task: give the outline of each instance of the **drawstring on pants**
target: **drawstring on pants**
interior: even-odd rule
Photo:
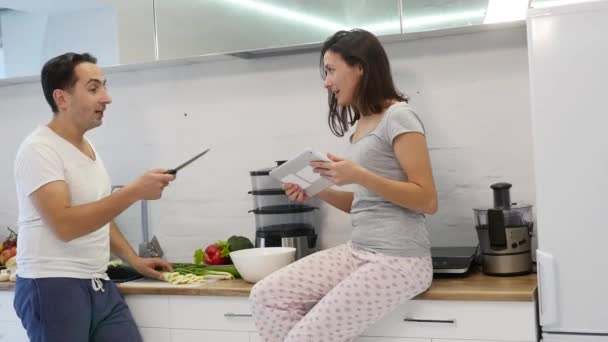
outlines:
[[[104,274],[93,274],[93,278],[91,280],[92,287],[95,292],[97,292],[101,290],[101,292],[105,292],[103,285],[102,279],[106,278],[108,277]]]

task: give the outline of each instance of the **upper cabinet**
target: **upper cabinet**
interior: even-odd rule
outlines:
[[[159,59],[170,59],[211,54],[221,54],[298,46],[322,42],[336,31],[360,28],[370,31],[379,36],[426,31],[483,24],[488,6],[489,0],[337,0],[333,1],[317,0],[155,0],[158,47]],[[520,0],[512,0],[526,11],[527,3]]]
[[[0,0],[0,78],[10,78],[23,76],[38,75],[42,66],[48,59],[66,52],[90,52],[98,58],[99,65],[108,66],[155,61],[155,37],[153,4],[152,0],[10,0]]]
[[[400,33],[400,0],[265,0],[261,1],[249,0],[155,0],[159,59],[169,59],[210,54],[229,53],[290,46],[321,42],[338,30],[356,27],[365,28],[379,35]]]
[[[563,0],[314,0],[0,0],[0,78],[38,75],[44,62],[50,58],[68,51],[93,53],[101,66],[110,66],[179,59],[200,56],[228,54],[241,57],[271,55],[285,51],[315,48],[336,31],[363,27],[379,36],[403,34],[478,25],[486,23],[523,19],[529,2],[534,7],[555,5]],[[505,16],[513,10],[520,14],[516,19]],[[488,20],[490,13],[494,13],[492,21]]]
[[[483,24],[488,4],[488,0],[401,0],[401,8],[403,29],[403,33],[408,33],[450,28],[478,25]]]

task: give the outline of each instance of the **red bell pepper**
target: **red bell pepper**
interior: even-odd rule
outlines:
[[[210,265],[219,265],[226,264],[230,262],[229,253],[230,253],[229,246],[226,241],[219,241],[214,244],[209,245],[205,250],[204,254],[204,258],[205,264]]]

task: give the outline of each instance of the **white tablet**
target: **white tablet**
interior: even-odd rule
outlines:
[[[332,181],[313,172],[313,168],[308,164],[312,161],[330,161],[327,157],[320,153],[314,151],[309,147],[295,157],[270,171],[269,175],[283,183],[291,183],[299,185],[309,197],[311,197],[334,184]]]

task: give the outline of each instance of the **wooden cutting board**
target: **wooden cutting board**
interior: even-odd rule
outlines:
[[[253,284],[248,283],[241,279],[227,280],[217,280],[203,284],[192,284],[176,285],[157,280],[149,279],[142,279],[117,285],[122,294],[153,294],[176,295],[198,295],[221,296],[249,296]]]

